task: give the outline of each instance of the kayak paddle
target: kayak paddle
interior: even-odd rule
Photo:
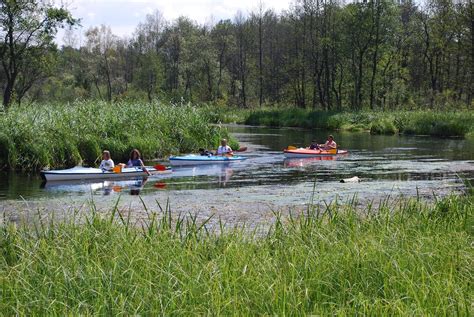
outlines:
[[[156,188],[161,189],[165,188],[166,187],[166,183],[162,182],[156,182],[153,186]]]
[[[145,169],[147,168],[143,166],[142,169],[149,177],[151,174],[147,169]]]
[[[247,150],[247,147],[243,147],[239,148],[239,149],[229,153],[225,153],[224,156],[226,157],[230,157],[234,156],[233,152],[243,152]]]
[[[289,146],[288,145],[287,150],[295,150],[298,148],[294,146]]]
[[[114,173],[120,173],[122,172],[122,168],[126,167],[127,166],[123,163],[119,163],[112,169]]]
[[[167,169],[165,165],[157,164],[153,166],[156,170],[161,171],[166,171]]]
[[[111,170],[115,173],[121,173],[122,171],[122,166],[118,165],[117,165]]]

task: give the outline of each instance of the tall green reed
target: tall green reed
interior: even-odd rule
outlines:
[[[187,104],[169,105],[154,103],[123,103],[111,104],[103,102],[78,102],[69,104],[32,105],[25,107],[12,106],[0,119],[0,167],[29,170],[47,167],[61,167],[74,166],[82,160],[91,165],[97,163],[102,149],[109,149],[114,160],[124,162],[132,148],[138,148],[146,159],[160,158],[172,154],[195,151],[199,148],[213,147],[217,146],[221,137],[229,137],[225,128],[211,124],[211,118],[206,112]]]
[[[398,133],[409,134],[428,135],[446,137],[452,136],[465,137],[474,134],[474,112],[466,110],[454,112],[455,111],[423,111],[419,110],[411,111],[389,111],[385,112],[371,111],[344,112],[324,111],[316,111],[304,109],[292,108],[269,108],[252,111],[247,111],[246,124],[282,127],[292,127],[315,128],[334,130],[343,130],[356,131],[365,130],[370,131],[375,134],[394,134]]]

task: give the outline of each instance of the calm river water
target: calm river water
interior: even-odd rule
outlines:
[[[474,180],[474,140],[432,138],[420,136],[375,136],[365,133],[334,132],[335,139],[341,148],[349,150],[350,154],[331,159],[285,159],[281,150],[289,145],[301,146],[309,144],[313,138],[323,143],[328,132],[318,130],[280,129],[240,126],[229,126],[231,133],[250,149],[243,154],[249,158],[245,162],[224,166],[214,166],[187,168],[176,168],[172,174],[163,178],[155,178],[120,181],[43,183],[37,174],[2,173],[0,180],[0,208],[13,201],[75,201],[86,198],[108,202],[112,199],[129,196],[129,202],[133,202],[133,195],[139,194],[151,201],[155,199],[168,199],[178,205],[209,206],[216,208],[223,204],[238,206],[255,203],[273,206],[307,204],[314,189],[316,199],[330,200],[339,197],[343,198],[358,197],[372,199],[388,195],[440,194],[462,190],[463,182]],[[357,184],[341,184],[339,179],[357,176],[363,181]]]

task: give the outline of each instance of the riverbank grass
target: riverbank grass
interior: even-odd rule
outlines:
[[[430,205],[416,199],[405,199],[359,210],[353,205],[330,205],[324,208],[310,208],[307,213],[285,219],[278,217],[269,232],[263,235],[252,234],[245,228],[228,229],[218,235],[208,228],[219,228],[219,223],[212,219],[203,225],[194,217],[171,219],[169,210],[158,214],[150,213],[148,222],[141,227],[132,226],[124,214],[116,210],[107,216],[97,214],[93,208],[79,224],[73,220],[59,223],[45,222],[27,226],[4,225],[0,229],[0,311],[6,315],[74,315],[78,314],[201,315],[304,315],[471,315],[474,295],[472,288],[472,265],[474,258],[472,250],[473,198],[451,196]]]
[[[291,127],[314,128],[332,130],[360,131],[367,130],[374,134],[394,134],[398,133],[405,134],[427,135],[443,137],[474,137],[474,111],[465,110],[457,111],[423,111],[419,110],[413,111],[390,111],[386,112],[372,111],[339,112],[321,111],[316,111],[294,108],[269,108],[246,112],[245,124],[278,127]]]
[[[7,113],[0,115],[0,168],[32,170],[48,167],[54,168],[75,166],[81,161],[92,166],[100,162],[100,151],[107,148],[116,162],[126,162],[128,155],[133,148],[139,149],[143,157],[148,160],[165,157],[171,154],[194,152],[201,148],[217,148],[221,137],[230,138],[226,129],[216,125],[211,125],[211,118],[206,111],[187,104],[170,105],[157,103],[120,103],[112,104],[104,102],[78,102],[58,104],[35,104],[27,106],[12,106]],[[238,147],[234,139],[231,139],[231,146]]]

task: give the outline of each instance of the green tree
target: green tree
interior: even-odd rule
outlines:
[[[162,63],[160,57],[155,53],[149,51],[140,55],[138,61],[135,83],[139,90],[146,92],[147,98],[150,103],[152,102],[156,95],[159,90],[160,85],[162,81]]]
[[[212,49],[215,53],[215,57],[217,66],[217,71],[214,97],[218,99],[227,99],[227,94],[223,86],[229,82],[229,74],[228,70],[230,66],[231,56],[230,52],[234,43],[234,39],[232,33],[232,22],[229,20],[220,20],[211,31],[210,35],[211,39]]]
[[[93,27],[87,30],[86,34],[87,40],[87,48],[90,55],[89,64],[92,68],[91,72],[94,78],[94,82],[99,96],[107,101],[112,101],[113,93],[113,84],[114,78],[113,74],[114,68],[112,64],[116,61],[118,57],[117,53],[118,39],[111,31],[110,27],[103,25],[99,27]],[[101,84],[104,83],[106,87],[106,93],[104,97],[101,91]]]
[[[51,3],[35,0],[2,0],[0,3],[0,38],[4,40],[0,44],[0,57],[2,62],[3,72],[6,80],[3,93],[3,106],[7,108],[10,105],[18,78],[24,70],[25,63],[29,63],[33,60],[38,60],[43,54],[35,54],[51,45],[58,28],[68,25],[72,26],[78,23],[66,9],[54,7]],[[30,73],[29,76],[41,76],[41,71],[34,74]]]

